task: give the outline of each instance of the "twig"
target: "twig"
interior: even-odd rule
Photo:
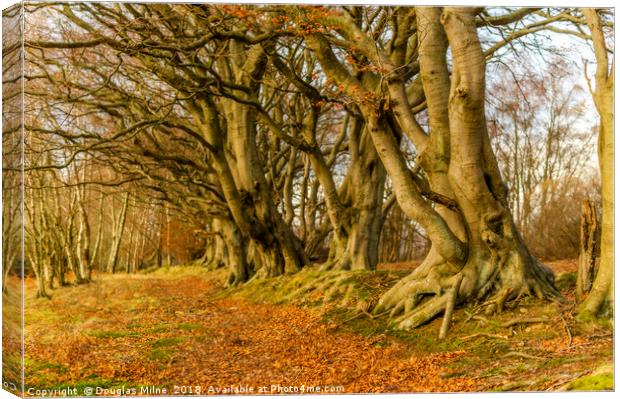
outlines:
[[[560,317],[562,321],[564,327],[568,336],[569,341],[568,343],[568,347],[569,349],[572,345],[573,341],[573,337],[569,327],[561,312],[560,313]]]
[[[506,357],[515,356],[521,357],[529,359],[539,360],[543,360],[545,358],[537,356],[526,354],[527,353],[518,352],[512,351],[514,352],[510,352],[502,356],[502,357]]]
[[[359,317],[364,314],[364,312],[359,310],[358,310],[354,316],[339,323],[338,322],[338,327],[342,325]]]
[[[373,320],[380,317],[385,315],[391,312],[391,310],[388,310],[384,312],[374,315],[364,310],[363,313],[372,320]]]
[[[504,305],[510,294],[513,290],[510,288],[505,288],[501,293],[496,302],[497,310],[498,313],[502,313],[504,309]]]
[[[465,320],[464,319],[463,324],[467,323],[469,321],[474,317],[475,313],[470,313],[465,310],[464,311],[464,312],[467,316]]]
[[[590,373],[592,371],[583,371],[572,375],[567,378],[558,380],[552,385],[546,389],[546,391],[550,391],[554,390],[560,386],[560,390],[564,390],[561,388],[566,386],[566,385],[574,380],[583,376]]]
[[[589,338],[593,338],[595,339],[600,338],[604,338],[613,337],[613,332],[609,332],[611,333],[600,334],[590,335]]]
[[[350,318],[338,323],[338,327],[357,318],[363,315],[367,316],[368,317],[372,320],[373,320],[386,314],[390,312],[390,310],[380,313],[376,315],[373,315],[365,310],[360,310],[359,308],[355,315]]]
[[[549,319],[545,317],[541,317],[537,318],[519,318],[511,320],[502,324],[502,327],[506,327],[505,328],[513,326],[518,324],[539,323],[544,323],[549,322]]]
[[[477,315],[473,316],[473,319],[480,321],[486,324],[488,324],[491,322],[488,319],[483,316]]]
[[[507,340],[509,336],[498,335],[500,334],[481,333],[477,333],[475,334],[459,338],[462,340],[466,340],[481,337],[495,338]]]
[[[486,306],[493,303],[492,299],[481,304],[476,305],[472,310],[472,312],[470,315],[468,312],[468,316],[470,316],[464,321],[466,322],[472,319],[473,318]]]

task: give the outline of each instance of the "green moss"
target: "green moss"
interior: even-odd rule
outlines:
[[[26,325],[29,325],[37,323],[56,323],[62,320],[67,320],[46,306],[34,306],[26,306],[26,309],[28,309],[25,314],[25,319],[24,321]]]
[[[204,330],[205,329],[202,325],[194,323],[182,323],[177,326],[178,329],[186,331],[200,330]]]
[[[562,365],[573,362],[578,359],[573,358],[575,357],[568,356],[566,357],[558,357],[547,360],[540,364],[539,368],[555,368]]]
[[[161,277],[171,279],[176,279],[191,276],[207,277],[205,276],[221,277],[222,282],[227,271],[224,269],[219,269],[215,271],[211,271],[207,268],[203,266],[191,265],[182,265],[180,266],[176,266],[144,269],[141,273],[156,277]]]
[[[592,373],[574,380],[567,384],[564,388],[565,390],[586,391],[613,390],[613,363],[605,363],[600,366]]]
[[[566,272],[558,275],[555,282],[558,289],[562,291],[574,290],[576,288],[577,272]]]
[[[352,309],[338,308],[334,308],[324,314],[323,318],[323,322],[330,323],[337,323],[339,331],[340,330],[368,337],[383,335],[408,343],[417,351],[429,353],[456,351],[462,349],[463,342],[459,338],[454,338],[441,340],[437,338],[439,327],[437,326],[438,320],[430,325],[421,328],[408,331],[395,330],[390,328],[390,319],[386,316],[372,319],[361,313],[355,317],[356,311]],[[387,345],[386,341],[380,341],[382,345]]]
[[[523,363],[521,363],[514,367],[514,371],[520,373],[522,373],[528,371],[530,367],[527,365]]]
[[[613,373],[610,372],[601,374],[585,376],[573,381],[567,386],[566,390],[583,391],[609,391],[613,390]]]
[[[354,304],[368,300],[395,283],[398,278],[394,273],[382,271],[321,271],[317,266],[305,268],[296,274],[289,276],[281,276],[270,278],[256,279],[237,287],[231,288],[215,295],[220,298],[232,296],[250,300],[254,302],[277,304],[293,304],[311,307],[324,305],[326,303]]]
[[[54,371],[61,373],[65,373],[68,369],[64,366],[60,364],[43,361],[39,361],[31,358],[25,357],[24,362],[26,373],[34,373],[47,370]]]
[[[468,373],[468,371],[455,371],[457,372],[452,372],[443,374],[441,377],[445,379],[455,378],[460,377],[466,376]]]
[[[580,329],[584,331],[589,331],[603,329],[613,331],[613,322],[611,317],[605,317],[605,315],[594,315],[590,313],[584,312],[578,314],[576,318],[580,325]]]
[[[175,337],[165,337],[167,338],[162,338],[157,340],[152,343],[152,347],[155,349],[160,348],[172,346],[176,345],[184,341],[184,339],[183,338]]]
[[[450,364],[447,365],[448,368],[455,369],[465,368],[470,367],[472,363],[472,359],[468,358],[461,358],[459,359],[454,361]]]
[[[497,376],[504,375],[507,373],[502,368],[498,367],[494,367],[492,368],[484,371],[481,375],[481,377],[487,378]]]
[[[167,361],[171,358],[175,351],[168,349],[164,349],[160,348],[158,349],[154,349],[150,352],[149,357],[149,359],[156,361]]]
[[[154,334],[170,332],[172,330],[172,326],[166,323],[161,323],[163,324],[159,324],[155,325],[146,332]]]

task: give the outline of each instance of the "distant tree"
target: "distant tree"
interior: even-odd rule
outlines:
[[[592,195],[596,185],[591,161],[594,151],[587,151],[594,139],[594,128],[589,124],[583,89],[577,83],[574,68],[558,57],[549,60],[549,65],[543,71],[538,64],[529,65],[526,61],[510,70],[502,64],[497,66],[488,91],[488,102],[489,128],[492,145],[496,152],[500,169],[508,187],[509,203],[519,229],[523,232],[526,243],[537,255],[547,259],[576,257],[578,247],[580,202],[573,199]]]

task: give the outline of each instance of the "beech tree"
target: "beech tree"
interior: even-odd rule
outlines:
[[[610,47],[605,36],[604,26],[609,16],[605,17],[601,11],[587,8],[582,11],[589,29],[596,59],[595,88],[591,90],[593,99],[600,117],[598,143],[598,151],[602,188],[601,256],[601,262],[591,292],[581,306],[581,315],[596,315],[602,311],[608,311],[608,315],[613,313],[614,285],[614,247],[613,230],[614,208],[614,173],[613,168],[614,144],[613,103],[614,73],[614,64],[609,58]]]

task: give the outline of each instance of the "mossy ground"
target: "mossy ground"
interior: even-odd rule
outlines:
[[[596,369],[593,373],[579,378],[571,382],[565,386],[565,389],[571,391],[585,391],[608,390],[613,390],[614,386],[613,371],[613,367],[610,365],[606,365]]]

